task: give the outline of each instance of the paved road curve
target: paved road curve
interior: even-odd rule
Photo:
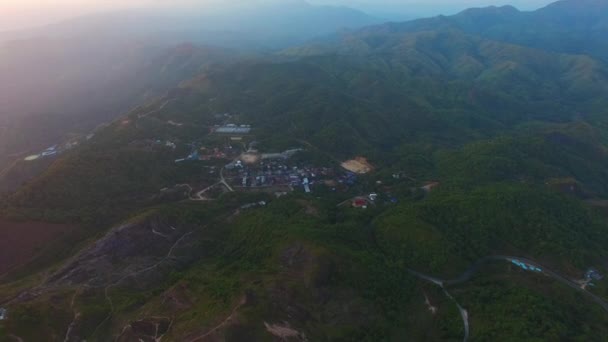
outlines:
[[[469,266],[468,269],[459,276],[453,279],[443,279],[424,274],[411,269],[407,269],[411,274],[421,279],[441,287],[447,296],[455,302],[462,316],[465,330],[465,334],[464,341],[467,342],[469,335],[469,330],[468,313],[445,289],[446,286],[456,285],[468,282],[483,264],[496,261],[519,262],[541,269],[540,273],[550,277],[578,291],[583,293],[600,306],[608,313],[608,301],[592,293],[585,289],[581,288],[579,284],[560,275],[550,270],[534,261],[525,258],[510,256],[495,255],[481,258]]]

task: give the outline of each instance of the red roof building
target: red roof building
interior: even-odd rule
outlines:
[[[368,206],[368,201],[364,198],[355,198],[352,203],[353,207],[358,208],[364,208]]]

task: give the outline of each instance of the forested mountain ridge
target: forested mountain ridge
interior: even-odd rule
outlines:
[[[208,117],[197,118],[194,112],[199,108],[211,116],[205,102],[212,98],[218,111],[235,111],[241,113],[241,120],[259,127],[257,135],[260,139],[281,140],[305,139],[343,159],[362,151],[380,157],[384,153],[394,153],[404,144],[431,144],[438,148],[453,148],[481,138],[489,138],[497,134],[511,134],[521,125],[536,119],[563,125],[573,120],[600,118],[606,107],[604,103],[608,80],[605,76],[605,65],[586,57],[561,55],[480,39],[449,31],[399,35],[387,39],[384,45],[363,54],[356,52],[347,53],[353,44],[348,39],[345,52],[304,58],[297,61],[279,62],[256,60],[241,62],[225,67],[217,66],[196,79],[183,83],[184,91],[174,99],[186,110],[188,120],[208,122]],[[20,194],[30,193],[38,198],[42,194],[36,182],[21,190]],[[134,138],[135,131],[127,130],[119,134],[125,142]],[[27,195],[21,202],[33,205],[39,201]],[[57,196],[71,187],[56,186]],[[75,179],[54,174],[49,179]],[[77,193],[66,198],[78,198]],[[101,179],[101,175],[87,178]],[[44,208],[45,198],[39,205]]]
[[[154,340],[358,340],[483,340],[599,340],[608,333],[608,283],[593,276],[608,273],[608,120],[608,76],[606,63],[594,56],[521,45],[449,27],[386,31],[390,24],[342,34],[338,41],[292,48],[264,58],[245,58],[195,71],[165,95],[141,105],[102,128],[80,146],[60,155],[43,174],[27,182],[0,202],[2,217],[78,225],[0,277],[0,306],[8,308],[9,319],[0,323],[0,337],[40,340],[50,336],[58,340],[123,341]],[[474,10],[477,22],[496,22],[494,15],[509,16],[519,13],[511,8]],[[346,170],[354,164],[366,166],[357,174]]]
[[[560,0],[536,11],[522,12],[511,6],[481,8],[469,9],[452,16],[442,16],[399,23],[388,23],[383,25],[362,29],[369,32],[411,32],[444,29],[455,29],[490,39],[559,52],[578,54],[586,54],[606,60],[608,59],[608,49],[602,38],[608,34],[606,23],[608,19],[608,2],[604,0]]]
[[[496,80],[507,78],[503,85],[509,81],[509,76],[515,85],[555,81],[560,90],[567,95],[596,97],[597,93],[605,93],[607,71],[605,63],[587,56],[552,53],[547,51],[480,38],[457,30],[448,29],[407,33],[397,33],[367,32],[346,35],[337,44],[325,45],[313,45],[290,49],[282,53],[287,56],[322,56],[335,55],[345,58],[366,58],[377,64],[377,69],[382,70],[383,62],[387,69],[392,69],[405,78],[420,77],[438,77],[468,81],[484,82],[486,79],[489,86]]]
[[[102,123],[113,120],[133,107],[163,94],[180,83],[184,78],[188,78],[209,66],[237,59],[239,52],[213,47],[204,47],[187,44],[168,48],[118,39],[108,40],[103,42],[77,38],[63,39],[41,38],[12,42],[0,48],[0,57],[4,61],[0,67],[0,78],[13,81],[3,83],[0,99],[0,168],[4,169],[8,164],[3,164],[7,160],[21,158],[75,135],[85,135]]]
[[[25,40],[38,37],[46,37],[58,39],[87,36],[96,38],[132,38],[140,40],[152,40],[158,43],[173,43],[183,41],[239,49],[251,49],[259,51],[271,50],[300,43],[317,36],[333,33],[339,30],[360,28],[367,25],[378,24],[381,20],[365,13],[345,6],[334,6],[314,5],[302,0],[267,2],[252,4],[243,2],[231,4],[224,10],[199,8],[195,4],[190,8],[175,10],[170,8],[143,10],[131,10],[85,15],[46,26],[12,32],[0,32],[0,43],[17,40]]]
[[[235,4],[233,11],[215,13],[195,8],[187,11],[159,10],[137,10],[92,14],[41,27],[11,32],[0,32],[0,79],[5,80],[0,86],[0,169],[4,169],[19,156],[24,156],[63,138],[87,132],[101,123],[115,118],[134,106],[164,93],[182,80],[190,77],[210,63],[229,61],[243,54],[254,54],[292,46],[318,35],[328,34],[337,30],[362,27],[380,21],[364,13],[346,7],[314,6],[302,0],[250,6],[246,3]],[[16,132],[30,132],[26,136]],[[183,46],[174,45],[189,42]]]

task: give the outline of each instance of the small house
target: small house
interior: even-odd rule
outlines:
[[[361,208],[366,209],[368,205],[368,201],[364,198],[355,198],[352,203],[353,207],[357,208]]]
[[[438,182],[427,182],[421,189],[426,192],[430,192],[439,186],[441,184]]]
[[[7,317],[7,310],[3,308],[0,308],[0,321],[3,320],[5,320]]]
[[[592,268],[588,270],[585,275],[585,278],[589,280],[594,280],[598,281],[603,279],[603,275],[602,275],[595,269]]]

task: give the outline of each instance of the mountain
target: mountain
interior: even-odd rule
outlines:
[[[379,27],[371,27],[370,30],[381,30],[385,32],[410,32],[452,28],[491,39],[558,52],[578,54],[586,54],[606,60],[608,59],[608,51],[602,37],[608,34],[608,28],[605,24],[608,20],[608,2],[601,0],[561,0],[538,10],[530,12],[522,12],[511,6],[479,8],[469,9],[453,16],[442,16],[401,23],[389,23]]]
[[[556,120],[593,108],[598,109],[596,101],[606,92],[606,64],[585,56],[558,54],[481,38],[451,29],[443,30],[396,33],[370,30],[343,36],[341,40],[328,45],[318,44],[283,51],[284,56],[304,56],[313,60],[328,61],[327,69],[339,75],[340,63],[366,64],[373,65],[376,78],[366,80],[373,84],[384,83],[387,89],[398,89],[422,97],[432,97],[433,92],[419,91],[410,85],[415,81],[432,84],[441,79],[442,87],[449,87],[450,83],[457,84],[461,92],[469,92],[469,104],[485,106],[489,116],[506,124],[514,113],[521,113],[528,120],[533,117]],[[366,83],[360,83],[356,94],[360,96],[373,96],[374,88],[366,88]],[[504,106],[496,106],[498,100]],[[332,64],[332,59],[341,61]],[[502,109],[508,112],[501,116]]]
[[[270,2],[253,6],[235,5],[228,10],[221,11],[195,7],[183,10],[137,10],[94,14],[75,18],[41,28],[0,34],[0,42],[10,40],[44,36],[64,38],[77,36],[100,37],[126,37],[152,39],[158,42],[173,44],[187,42],[241,49],[245,48],[261,50],[275,49],[301,43],[316,36],[330,34],[340,30],[355,29],[381,21],[364,13],[347,7],[321,6],[312,5],[304,1],[290,1]]]
[[[67,134],[86,135],[101,123],[110,121],[137,104],[165,93],[183,79],[209,65],[232,59],[237,53],[217,48],[196,47],[190,44],[169,48],[146,43],[139,43],[128,39],[120,40],[110,39],[106,40],[37,38],[23,41],[14,41],[0,48],[0,55],[3,61],[0,71],[0,78],[11,81],[2,84],[0,95],[0,124],[4,132],[0,136],[0,160],[9,155],[16,155],[22,158],[65,139]]]
[[[396,30],[394,24],[370,27],[264,56],[242,56],[194,70],[176,86],[94,131],[93,135],[53,157],[21,162],[17,167],[45,169],[0,199],[0,226],[8,238],[1,251],[12,257],[0,259],[0,307],[7,309],[7,319],[0,321],[0,338],[106,341],[173,340],[177,341],[308,340],[376,341],[381,340],[593,340],[608,333],[608,251],[608,63],[583,53],[567,53],[490,38],[451,26]],[[511,7],[465,11],[489,27],[498,19],[519,13]]]
[[[106,121],[114,119],[132,106],[163,93],[208,64],[230,60],[242,53],[280,48],[300,43],[317,35],[324,35],[343,29],[356,28],[379,21],[363,13],[344,7],[314,6],[302,1],[292,1],[255,6],[237,6],[229,12],[210,12],[199,9],[188,11],[132,11],[97,14],[76,18],[41,28],[0,33],[0,79],[12,81],[0,84],[0,169],[4,169],[15,158],[10,155],[21,156],[61,139],[68,133],[83,133]],[[206,46],[202,51],[194,51],[193,44]],[[24,136],[21,132],[31,132]]]
[[[170,99],[176,107],[186,108],[174,121],[195,123],[206,127],[212,120],[210,110],[194,111],[207,106],[206,102],[213,98],[215,112],[239,113],[240,120],[259,127],[256,135],[260,141],[303,139],[342,159],[365,150],[379,159],[396,152],[403,144],[430,145],[449,148],[501,134],[512,134],[523,124],[536,121],[560,125],[579,120],[590,120],[594,123],[607,112],[604,94],[608,93],[608,73],[606,64],[586,57],[552,53],[488,40],[453,31],[435,31],[398,34],[356,34],[344,38],[343,42],[309,56],[309,47],[303,47],[301,57],[292,61],[299,48],[288,51],[289,60],[249,60],[222,67],[218,65],[193,80],[182,84],[183,91],[154,103],[163,103]],[[68,162],[57,165],[39,180],[25,187],[17,195],[19,202],[38,209],[41,214],[48,206],[48,197],[65,196],[67,202],[55,201],[53,206],[61,211],[76,206],[87,206],[89,210],[104,209],[98,205],[104,192],[78,195],[83,189],[56,182],[68,179],[72,182],[81,176],[68,176],[73,172],[81,172],[88,164],[93,172],[104,171],[95,169],[96,160],[109,157],[113,160],[133,137],[153,139],[155,131],[142,134],[129,125],[115,132],[106,131],[108,148],[114,151],[110,157],[102,148],[100,156],[90,152],[80,156],[79,167]],[[153,186],[167,171],[150,169],[147,173],[154,181],[137,191],[125,186],[116,188],[111,197],[114,204],[121,208],[131,201],[134,192],[157,191]],[[98,187],[109,190],[114,188],[113,184],[128,184],[128,180],[113,180],[100,174],[92,174],[84,178],[108,183]],[[593,179],[595,189],[604,191],[607,186],[597,187],[600,177]],[[49,187],[41,197],[39,181]],[[136,114],[131,112],[129,122],[139,121]],[[126,166],[114,165],[117,171]]]

